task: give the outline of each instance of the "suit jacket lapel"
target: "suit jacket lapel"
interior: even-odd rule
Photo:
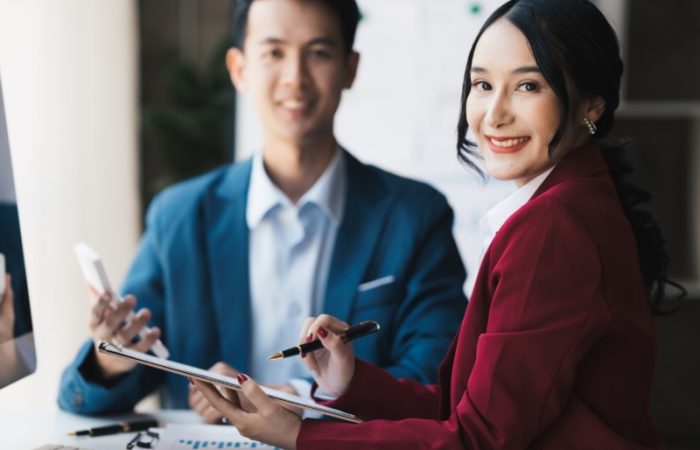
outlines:
[[[339,228],[330,265],[323,312],[344,320],[348,319],[353,301],[371,258],[385,221],[390,202],[386,188],[376,173],[345,151],[347,176],[347,186],[345,210],[342,223]]]
[[[246,218],[247,195],[251,169],[251,162],[247,161],[229,169],[221,184],[213,194],[208,205],[205,229],[208,250],[211,293],[216,313],[215,324],[209,324],[218,326],[222,359],[240,370],[246,371],[249,366],[250,323],[251,319],[250,304],[248,233]]]
[[[569,152],[558,164],[550,174],[542,183],[531,198],[537,197],[552,187],[564,181],[582,177],[586,177],[609,171],[604,158],[599,148],[596,144],[587,144]]]

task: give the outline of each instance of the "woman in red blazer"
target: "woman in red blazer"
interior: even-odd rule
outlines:
[[[331,405],[356,414],[366,421],[360,424],[301,419],[274,403],[245,375],[239,377],[249,407],[241,409],[209,385],[195,382],[210,402],[246,435],[289,449],[663,449],[648,414],[655,353],[655,333],[648,299],[663,295],[665,260],[663,241],[654,220],[634,209],[633,189],[616,175],[625,168],[620,159],[621,150],[598,141],[610,131],[618,103],[622,66],[615,34],[601,13],[587,0],[524,0],[505,3],[486,21],[469,54],[463,89],[458,148],[461,159],[478,170],[473,161],[478,151],[490,176],[515,182],[519,188],[490,218],[495,234],[484,255],[462,326],[440,368],[438,385],[427,386],[394,378],[386,372],[354,358],[351,347],[329,332],[347,325],[327,315],[309,320],[302,334],[307,341],[319,337],[326,348],[304,357],[320,389],[336,397]],[[476,142],[468,140],[468,129]]]

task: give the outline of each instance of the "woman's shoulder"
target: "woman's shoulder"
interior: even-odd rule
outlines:
[[[622,236],[629,232],[629,226],[611,181],[607,173],[593,176],[567,180],[552,186],[533,197],[505,222],[499,233],[503,239],[510,241],[516,239],[535,239],[539,235],[544,235],[549,241],[578,239],[581,245],[598,244],[609,236]]]

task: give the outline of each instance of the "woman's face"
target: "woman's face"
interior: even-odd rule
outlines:
[[[506,19],[500,19],[492,24],[482,35],[474,51],[470,75],[471,89],[466,104],[467,122],[475,138],[489,175],[500,180],[513,180],[520,187],[547,169],[553,164],[548,155],[548,146],[560,123],[561,106],[555,93],[546,81],[536,62],[526,38],[518,28]],[[570,149],[586,140],[585,132],[581,137],[582,128],[568,123],[567,131],[552,155],[554,159],[559,159]]]

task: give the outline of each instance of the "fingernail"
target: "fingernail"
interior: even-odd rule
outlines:
[[[320,327],[318,330],[318,334],[319,334],[321,338],[325,339],[328,335],[328,331],[323,327]]]
[[[311,333],[309,333],[306,338],[306,342],[309,343],[313,338],[313,334]]]
[[[237,379],[240,385],[244,384],[248,379],[248,378],[246,375],[242,374],[238,374],[237,377]]]
[[[189,384],[193,386],[194,386],[194,382],[193,382],[192,378],[188,377]]]

